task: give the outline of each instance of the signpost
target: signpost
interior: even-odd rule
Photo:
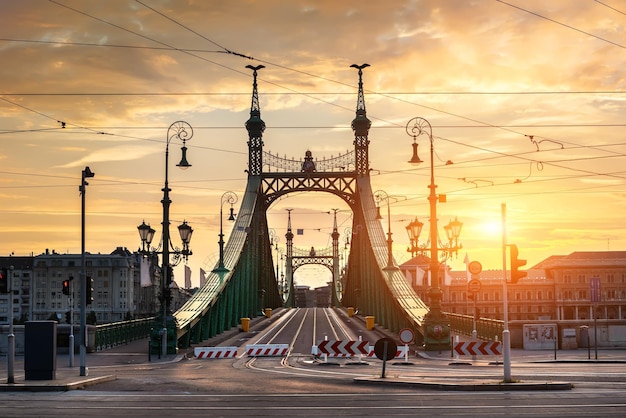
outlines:
[[[399,336],[400,340],[404,345],[405,343],[405,363],[408,363],[408,352],[409,354],[408,344],[411,344],[414,340],[415,336],[413,330],[412,330],[408,328],[405,328],[400,331]]]
[[[397,346],[395,342],[390,338],[380,338],[375,344],[374,350],[377,357],[383,361],[381,378],[385,378],[386,361],[394,358],[397,350]]]
[[[471,274],[471,279],[468,283],[468,292],[473,295],[473,318],[472,341],[477,339],[476,321],[477,322],[476,302],[477,296],[481,289],[481,283],[479,279],[479,275],[482,271],[482,266],[480,262],[476,261],[471,261],[468,266],[468,270]]]
[[[590,300],[593,305],[594,332],[595,359],[598,360],[598,353],[597,346],[598,348],[597,337],[597,310],[598,306],[601,302],[601,282],[599,277],[590,277]]]

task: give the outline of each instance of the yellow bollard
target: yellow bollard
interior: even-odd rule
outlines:
[[[265,308],[265,316],[268,318],[272,317],[271,316],[272,309],[270,308]]]
[[[354,315],[354,309],[353,307],[349,307],[348,306],[347,311],[349,317],[353,317]]]
[[[250,328],[250,318],[240,318],[241,322],[241,328],[243,332],[249,332]]]
[[[368,331],[371,331],[374,327],[375,321],[375,317],[373,316],[367,316],[365,317],[366,321],[366,327]]]

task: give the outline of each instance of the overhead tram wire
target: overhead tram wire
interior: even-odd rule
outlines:
[[[626,13],[619,10],[605,3],[598,0],[595,0],[595,2],[610,9],[619,13],[623,15],[626,15]]]
[[[153,42],[169,47],[177,51],[185,53],[208,62],[241,74],[245,74],[243,72],[190,53],[157,40],[143,35],[115,24],[88,14],[60,3],[54,0],[49,0],[50,2],[101,22],[112,26]],[[527,136],[529,135],[511,129],[480,121],[431,107],[400,99],[396,97],[388,95],[382,95],[394,100],[403,101],[403,102],[466,120],[491,127],[505,130],[517,134]],[[136,0],[141,4],[182,27],[201,37],[214,45],[224,49],[225,52],[232,53],[233,52],[174,20]],[[293,71],[295,71],[342,85],[348,86],[347,84],[308,73],[303,72],[287,67],[281,67]],[[270,81],[265,82],[293,92],[301,94],[302,93]],[[320,100],[330,105],[348,110],[347,108],[325,100]],[[251,59],[251,57],[241,54],[235,52],[235,55],[246,58]],[[282,66],[266,61],[260,61],[271,65]],[[500,0],[496,0],[504,4],[516,7]],[[536,135],[537,138],[546,138],[541,136]],[[394,124],[396,123],[385,121],[387,123]],[[377,92],[369,92],[375,94]]]
[[[528,137],[529,135],[507,127],[488,123],[428,106],[400,99],[391,95],[374,92],[367,90],[367,93],[376,94],[398,101],[410,104],[469,121],[490,127],[500,129]],[[224,51],[232,54],[233,52],[212,40],[183,24],[138,0],[134,0],[161,16],[185,29],[218,47],[224,49]],[[274,66],[331,82],[348,87],[353,87],[345,83],[292,68],[273,63],[268,60],[257,60],[257,61]],[[305,94],[264,79],[264,82],[310,97]],[[347,108],[325,100],[319,100],[325,103],[334,106],[347,110],[352,110]],[[399,125],[395,123],[371,116],[374,119],[379,120],[392,125]],[[538,135],[533,135],[534,137],[546,139],[552,141],[556,140]],[[242,54],[236,53],[234,54],[249,59],[253,59],[252,57]]]
[[[498,2],[511,7],[545,20],[546,20],[574,31],[578,32],[596,39],[601,41],[626,50],[626,46],[609,40],[569,25],[548,17],[513,4],[507,2],[502,0],[495,0]]]

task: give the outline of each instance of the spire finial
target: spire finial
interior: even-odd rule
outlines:
[[[257,72],[261,69],[266,67],[263,65],[254,66],[248,65],[245,67],[253,70],[253,89],[251,109],[251,117],[255,111],[259,113],[255,115],[260,117],[260,108],[258,96],[257,81]]]
[[[358,115],[360,110],[361,111],[365,112],[365,103],[363,89],[363,84],[362,79],[363,69],[369,67],[370,65],[366,63],[362,64],[363,65],[352,64],[350,68],[354,68],[358,69],[358,74],[359,78],[358,89],[357,112]]]

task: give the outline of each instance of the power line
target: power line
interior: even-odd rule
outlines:
[[[605,42],[623,49],[626,49],[626,46],[623,45],[598,36],[593,34],[574,27],[570,25],[563,23],[540,14],[509,3],[502,0],[495,0],[498,2],[511,7],[522,11],[540,18],[575,31],[592,37],[601,41]]]

